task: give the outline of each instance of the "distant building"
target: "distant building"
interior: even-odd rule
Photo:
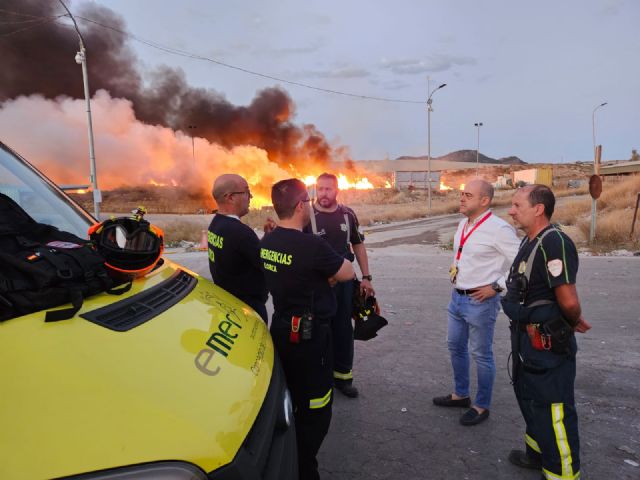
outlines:
[[[409,189],[428,189],[428,171],[393,171],[393,187],[400,190]],[[431,171],[431,189],[439,189],[440,181],[440,172]]]
[[[552,186],[553,178],[553,170],[549,167],[523,170],[521,170],[512,172],[513,185],[516,186],[521,182],[528,184],[539,184],[546,185],[550,187]]]
[[[625,175],[636,174],[640,172],[640,161],[624,161],[618,163],[600,166],[600,175],[606,176],[615,175]]]

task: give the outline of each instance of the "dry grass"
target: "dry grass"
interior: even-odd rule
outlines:
[[[185,220],[178,220],[167,224],[168,225],[157,225],[164,229],[163,230],[165,234],[165,243],[170,246],[183,240],[197,243],[200,242],[203,228],[200,224],[193,221]]]
[[[363,226],[396,221],[408,220],[458,212],[459,204],[459,191],[444,192],[432,191],[432,212],[427,209],[427,191],[400,191],[393,189],[376,189],[365,191],[342,191],[339,200],[354,209]],[[640,175],[607,180],[603,186],[603,193],[598,202],[597,250],[640,247],[639,233],[640,223],[636,228],[636,236],[630,241],[628,237],[637,194],[640,190]],[[103,211],[114,211],[127,212],[136,205],[143,204],[149,208],[150,213],[194,213],[202,207],[201,196],[174,189],[156,188],[137,189],[133,191],[120,190],[108,195],[109,201],[103,204]],[[554,187],[555,197],[564,199],[557,203],[553,221],[560,223],[577,244],[584,245],[588,240],[591,204],[591,199],[584,196],[588,191],[587,186],[576,189]],[[177,242],[181,240],[200,242],[202,230],[207,228],[211,215],[161,215],[155,222],[165,230],[167,242]],[[252,209],[243,220],[253,228],[261,229],[268,217],[277,218],[271,206],[260,209]],[[493,207],[507,207],[511,201],[514,190],[496,191]],[[208,204],[205,211],[210,212]]]
[[[640,248],[640,225],[636,225],[636,231],[633,238],[629,238],[631,224],[638,193],[640,193],[640,176],[636,175],[622,178],[616,181],[608,181],[603,184],[603,192],[597,203],[596,244],[596,250],[617,249],[621,248],[636,249]],[[578,244],[584,244],[589,237],[591,210],[591,198],[583,198],[572,202],[566,202],[557,208],[553,220],[563,225],[575,226],[574,233],[580,234],[572,237]]]

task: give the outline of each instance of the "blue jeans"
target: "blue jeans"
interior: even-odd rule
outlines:
[[[458,294],[454,288],[448,308],[448,330],[447,341],[454,374],[455,394],[461,397],[469,397],[469,352],[468,345],[470,345],[471,353],[476,363],[478,388],[474,404],[479,407],[488,409],[491,403],[492,389],[495,377],[496,368],[492,349],[494,330],[499,307],[499,294],[482,302],[476,301],[469,296]]]

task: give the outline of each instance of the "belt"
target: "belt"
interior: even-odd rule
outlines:
[[[456,288],[454,289],[458,294],[463,295],[470,295],[478,290],[476,289],[458,289]]]

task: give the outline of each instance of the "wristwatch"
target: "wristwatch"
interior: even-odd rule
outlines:
[[[362,280],[365,280],[372,281],[372,275],[362,275]]]
[[[502,292],[504,289],[497,283],[499,282],[493,282],[491,285],[492,289],[498,293]]]

